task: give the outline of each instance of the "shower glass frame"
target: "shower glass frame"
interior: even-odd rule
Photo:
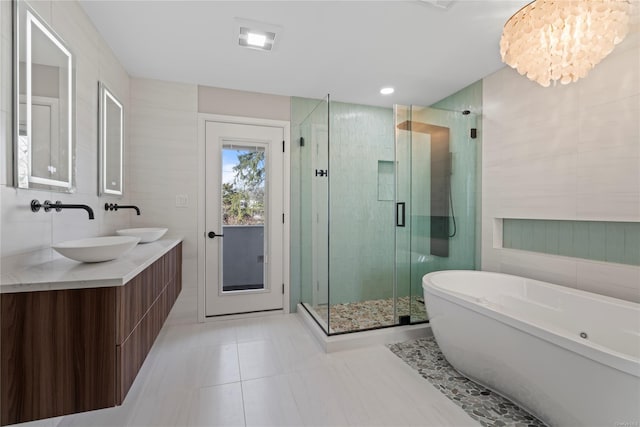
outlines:
[[[299,124],[300,145],[300,254],[301,304],[328,336],[339,335],[402,325],[428,322],[420,279],[428,272],[445,269],[475,269],[475,229],[477,178],[476,173],[478,149],[469,131],[477,126],[477,116],[437,108],[395,105],[393,109],[393,208],[386,221],[395,221],[392,242],[393,262],[388,299],[392,301],[393,318],[372,327],[340,328],[332,309],[336,306],[346,307],[372,301],[363,298],[350,302],[332,301],[332,297],[339,299],[345,294],[345,289],[331,289],[335,286],[352,286],[340,277],[349,264],[336,257],[343,248],[338,242],[344,242],[349,229],[349,221],[367,221],[362,216],[362,207],[354,207],[352,219],[347,216],[340,200],[352,203],[349,191],[359,191],[362,185],[376,185],[363,178],[345,182],[350,162],[380,162],[384,155],[363,153],[355,158],[343,159],[345,153],[353,153],[352,146],[360,136],[344,137],[357,130],[357,126],[344,118],[360,114],[365,116],[371,107],[331,102],[328,95],[322,100],[310,100],[305,107],[309,114]],[[431,150],[433,129],[446,129],[449,136],[443,158],[449,162],[448,170],[454,174],[440,179],[447,185],[449,198],[439,214],[432,218],[429,183],[432,178]],[[446,256],[439,256],[432,253],[434,223],[446,232]],[[346,294],[376,293],[364,288],[368,283],[362,279]],[[452,233],[452,224],[457,218],[456,233]],[[357,256],[347,251],[347,255],[358,262]],[[334,184],[338,185],[336,193],[332,191]],[[450,207],[456,209],[455,219]]]
[[[301,304],[326,334],[330,334],[329,303],[329,226],[330,222],[328,205],[330,190],[328,172],[330,125],[329,117],[330,105],[330,98],[328,94],[324,99],[312,101],[308,108],[310,113],[298,124],[300,151],[299,163],[300,167],[300,254]]]

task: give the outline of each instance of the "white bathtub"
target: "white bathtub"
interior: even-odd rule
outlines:
[[[640,305],[625,301],[547,283],[504,274],[474,271],[441,271],[423,276],[423,286],[428,315],[437,343],[452,366],[466,376],[511,399],[551,426],[601,426],[640,427]]]

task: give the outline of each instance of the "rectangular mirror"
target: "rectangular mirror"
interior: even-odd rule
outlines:
[[[72,53],[59,36],[23,1],[16,1],[14,5],[14,135],[15,181],[17,187],[42,189],[66,192],[73,192],[75,171],[74,164],[75,114],[74,89],[74,59]]]
[[[100,82],[99,89],[99,195],[123,196],[123,161],[124,139],[124,112],[122,103],[117,99],[104,83]]]

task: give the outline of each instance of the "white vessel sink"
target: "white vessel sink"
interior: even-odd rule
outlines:
[[[117,258],[135,247],[140,240],[140,237],[124,236],[109,236],[107,237],[100,237],[69,241],[59,243],[51,246],[53,249],[64,256],[73,260],[87,263],[109,261]]]
[[[133,228],[129,229],[125,229],[117,230],[116,233],[121,236],[131,236],[140,238],[140,243],[146,243],[155,241],[162,237],[166,233],[168,229],[166,228]]]

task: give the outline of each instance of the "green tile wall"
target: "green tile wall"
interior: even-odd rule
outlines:
[[[330,304],[389,298],[393,296],[394,244],[394,204],[392,200],[379,200],[379,161],[387,161],[393,168],[394,152],[394,126],[393,109],[337,102],[332,102],[330,107],[329,202],[330,227],[329,268]]]
[[[378,160],[378,201],[394,201],[394,183],[395,185],[394,177],[395,179],[394,163],[391,161],[386,161]]]
[[[481,122],[477,116],[482,110],[482,82],[479,81],[438,102],[427,109],[414,108],[412,112],[412,120],[448,127],[450,131],[450,150],[452,154],[452,169],[451,184],[453,204],[457,225],[457,234],[449,240],[450,248],[449,257],[439,257],[430,255],[430,151],[429,147],[430,139],[419,133],[414,133],[410,141],[409,158],[411,169],[409,196],[411,200],[410,236],[397,236],[400,247],[405,247],[406,243],[401,238],[409,240],[411,258],[409,271],[410,295],[422,295],[422,277],[431,271],[458,269],[474,269],[480,267],[480,249],[481,155],[482,133],[480,128]],[[469,139],[470,127],[478,128],[477,139]],[[406,290],[401,287],[403,279],[398,281],[398,296],[406,295]],[[472,110],[472,115],[461,115],[462,110]],[[400,262],[397,270],[402,273]],[[400,161],[405,158],[401,153]]]
[[[478,118],[476,122],[477,134],[477,138],[474,140],[475,150],[466,153],[466,155],[475,154],[475,176],[472,183],[468,184],[474,186],[473,191],[475,194],[475,210],[472,215],[475,215],[475,243],[474,247],[475,257],[475,268],[479,269],[481,265],[481,217],[481,205],[482,199],[481,186],[482,182],[481,178],[482,174],[482,121],[480,118],[482,114],[483,86],[482,79],[474,83],[432,105],[430,107],[460,112],[464,110],[471,110]]]
[[[320,254],[318,242],[312,242],[312,183],[313,175],[309,146],[299,147],[299,136],[305,136],[305,140],[311,141],[310,126],[327,122],[327,106],[318,100],[293,97],[291,101],[292,142],[291,153],[291,306],[294,311],[297,301],[310,302],[312,294],[312,267],[314,256],[318,263],[329,267],[330,300],[332,304],[393,297],[394,216],[393,189],[394,130],[393,109],[336,102],[330,104],[330,126],[329,185],[330,249],[323,254],[329,259],[317,259]]]
[[[423,295],[422,278],[427,273],[440,270],[475,269],[476,229],[476,200],[475,193],[476,163],[478,146],[476,140],[469,139],[469,129],[475,126],[476,120],[475,115],[463,115],[458,111],[429,108],[414,108],[412,112],[412,120],[449,128],[450,135],[449,148],[452,154],[451,196],[457,231],[455,235],[449,238],[449,256],[445,257],[431,255],[431,199],[430,170],[431,138],[427,135],[416,132],[412,133],[410,153],[411,159],[410,209],[410,251],[411,255],[410,274],[410,294],[419,296]],[[450,221],[450,233],[454,230]]]
[[[509,248],[586,259],[633,265],[640,265],[640,223],[636,222],[573,221],[556,220],[510,219],[504,218],[503,223],[503,248]]]

